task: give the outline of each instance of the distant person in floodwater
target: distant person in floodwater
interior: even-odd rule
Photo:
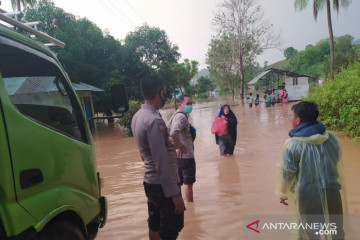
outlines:
[[[280,86],[278,91],[279,97],[280,102],[282,102],[284,90],[282,86]]]
[[[248,104],[249,102],[249,107],[252,107],[253,101],[253,97],[251,92],[249,95]]]
[[[275,93],[276,104],[277,103],[281,102],[280,101],[279,94],[277,90]]]
[[[286,90],[284,90],[283,97],[283,103],[287,103],[288,101],[288,94]]]
[[[228,123],[228,135],[222,136],[218,136],[218,139],[217,144],[219,145],[220,151],[220,155],[223,156],[228,154],[229,155],[233,155],[235,144],[236,146],[237,134],[237,119],[235,115],[231,110],[229,105],[225,104],[226,105],[223,105],[220,112],[218,116],[224,118]]]
[[[260,102],[260,97],[258,93],[256,96],[256,98],[254,102],[255,106],[258,106]]]
[[[272,92],[271,95],[271,105],[275,105],[276,101],[276,96],[274,92]]]
[[[265,104],[266,107],[271,107],[271,95],[267,95],[266,97]]]
[[[215,117],[219,117],[218,116],[221,110],[222,104],[220,103],[218,103],[218,109],[216,110]]]

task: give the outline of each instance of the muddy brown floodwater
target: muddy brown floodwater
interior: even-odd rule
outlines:
[[[238,120],[238,128],[237,143],[233,157],[220,157],[218,148],[210,131],[212,120],[217,107],[217,101],[194,104],[193,111],[190,116],[190,121],[197,129],[197,137],[195,141],[195,156],[197,167],[197,180],[194,186],[194,203],[186,203],[185,226],[177,239],[188,240],[203,239],[207,240],[216,239],[242,239],[244,215],[253,215],[290,214],[290,208],[280,204],[278,199],[274,196],[275,180],[275,163],[279,158],[281,149],[284,142],[288,137],[288,132],[291,128],[290,117],[292,103],[275,105],[275,107],[267,108],[262,104],[257,107],[249,108],[247,104],[228,101]],[[147,205],[142,183],[143,175],[143,164],[134,138],[124,138],[124,133],[119,127],[101,125],[94,137],[94,142],[98,165],[98,169],[104,179],[103,195],[108,197],[108,219],[105,227],[99,231],[98,239],[107,240],[147,239]],[[338,137],[342,148],[344,183],[343,197],[345,213],[358,216],[360,212],[360,146],[341,134],[335,133]],[[359,235],[351,237],[356,230],[352,227],[347,228],[347,239],[360,239]],[[172,107],[161,111],[166,122],[174,111]]]

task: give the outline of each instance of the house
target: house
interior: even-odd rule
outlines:
[[[104,90],[93,86],[91,85],[80,82],[76,83],[72,83],[74,89],[77,95],[86,115],[86,119],[88,120],[92,117],[94,116],[94,109],[92,95],[95,92],[103,92]]]
[[[288,93],[288,97],[289,101],[296,101],[301,100],[302,97],[306,97],[309,90],[309,80],[310,76],[273,68],[267,69],[248,83],[249,92],[254,92],[255,88],[255,84],[259,81],[260,84],[264,90],[275,87],[275,85],[280,86],[285,82],[285,87]]]
[[[26,102],[29,104],[33,103],[38,104],[37,95],[41,94],[45,95],[41,98],[43,99],[42,105],[52,105],[56,98],[52,93],[54,92],[58,92],[61,87],[56,85],[54,76],[46,76],[42,77],[36,77],[37,85],[31,84],[35,77],[15,77],[4,81],[9,97],[11,98],[17,93],[17,98],[21,97]],[[101,92],[105,90],[80,82],[76,83],[72,83],[74,89],[77,95],[86,115],[87,120],[94,116],[94,111],[92,95],[95,92]],[[15,98],[12,102],[16,102]]]

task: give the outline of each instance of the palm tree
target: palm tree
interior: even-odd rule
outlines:
[[[313,14],[316,22],[317,19],[318,11],[322,9],[326,3],[327,15],[328,26],[330,45],[330,78],[333,79],[334,77],[334,45],[332,23],[331,17],[330,0],[313,0]],[[339,3],[340,5],[340,2],[342,7],[347,8],[351,2],[351,0],[333,0],[333,7],[337,12],[338,14],[340,8]],[[295,1],[294,5],[296,10],[301,10],[305,9],[308,4],[309,0],[295,0]]]
[[[21,3],[24,7],[29,6],[34,6],[36,4],[37,0],[11,0],[12,6],[15,11],[16,7],[18,11],[21,11]]]

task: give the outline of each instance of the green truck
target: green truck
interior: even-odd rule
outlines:
[[[71,82],[62,65],[48,46],[6,26],[0,22],[0,240],[7,239],[71,240],[94,239],[98,231],[105,224],[107,215],[107,199],[101,195],[101,188],[100,175],[97,171],[93,144],[88,122],[72,86]],[[22,31],[28,31],[53,43],[60,46],[61,42],[39,31],[27,29],[24,23],[18,22],[0,11],[0,20],[11,24]],[[128,107],[127,98],[116,91],[117,87],[124,93],[124,86],[115,86],[112,97],[115,112],[125,112]]]

